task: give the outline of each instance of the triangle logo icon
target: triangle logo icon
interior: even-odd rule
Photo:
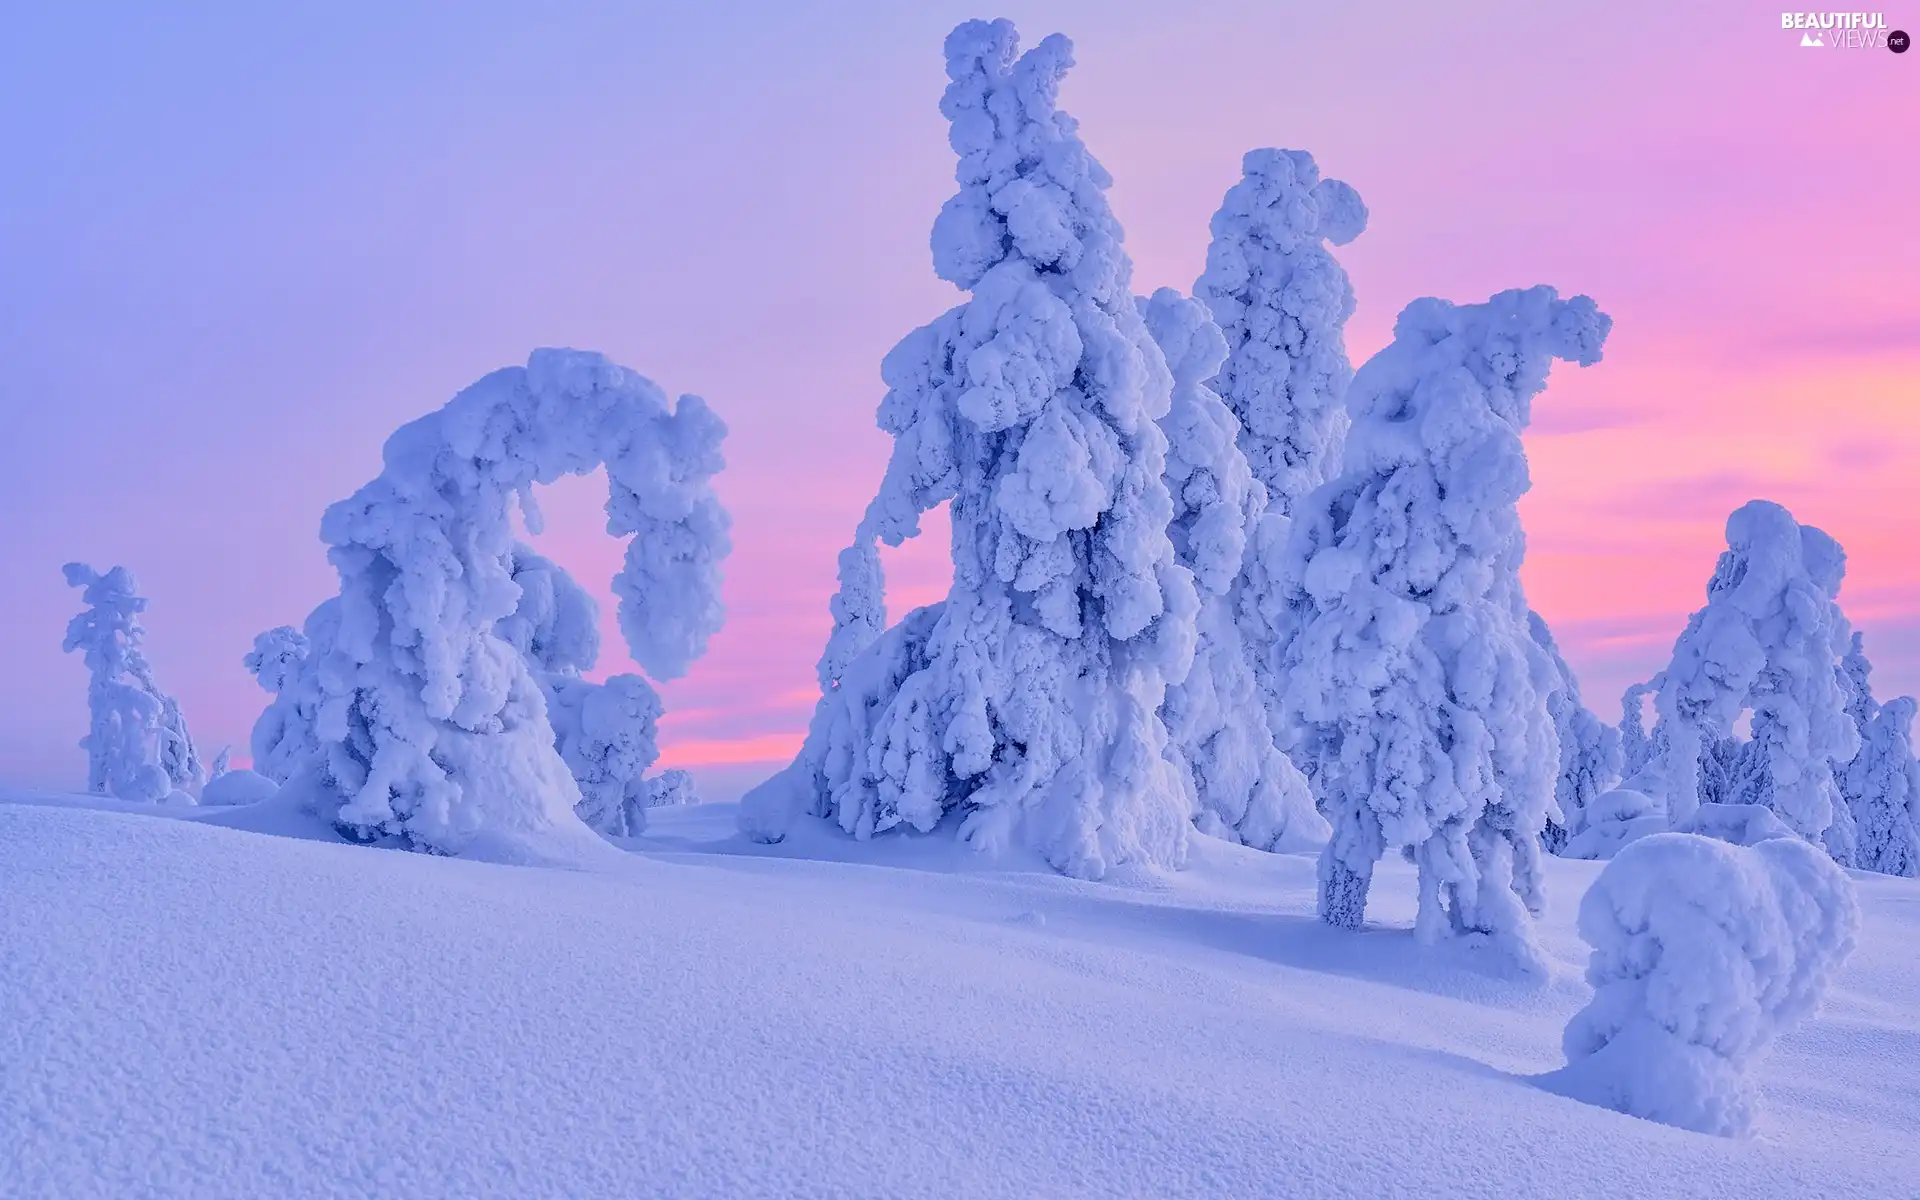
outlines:
[[[1824,47],[1824,43],[1821,35],[1809,32],[1804,34],[1800,45],[1803,47]]]

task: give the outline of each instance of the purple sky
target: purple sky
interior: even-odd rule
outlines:
[[[941,4],[630,6],[190,6],[16,6],[0,19],[0,478],[9,582],[0,609],[0,782],[74,787],[83,779],[84,670],[57,645],[78,598],[59,578],[64,560],[127,564],[151,597],[149,655],[209,746],[244,742],[263,699],[239,665],[255,631],[300,620],[333,586],[316,534],[321,509],[371,477],[390,430],[541,344],[600,349],[676,391],[704,394],[732,426],[722,493],[736,519],[726,630],[690,677],[666,689],[672,762],[761,762],[789,751],[804,726],[835,561],[888,449],[872,422],[882,353],[955,299],[930,271],[926,231],[953,184],[938,100],[944,32],[967,15],[1012,15],[1030,43],[1057,28],[1078,46],[1062,100],[1109,171],[1142,291],[1191,284],[1204,259],[1207,219],[1251,146],[1304,147],[1368,200],[1372,227],[1342,253],[1361,300],[1349,337],[1356,359],[1380,347],[1399,307],[1423,293],[1465,301],[1536,281],[1593,294],[1618,321],[1604,364],[1560,373],[1536,407],[1527,584],[1606,716],[1623,684],[1655,670],[1710,572],[1726,511],[1757,494],[1780,500],[1851,548],[1847,608],[1868,634],[1882,694],[1920,689],[1920,529],[1913,466],[1920,451],[1920,53],[1808,48],[1753,5],[1134,4],[1109,1],[977,9]],[[554,488],[543,545],[604,594],[619,551],[599,530],[593,481]],[[943,529],[893,560],[894,613],[943,588]],[[1920,4],[1888,20],[1920,32]]]

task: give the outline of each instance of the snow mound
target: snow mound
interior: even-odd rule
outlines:
[[[1792,835],[1769,838],[1749,847],[1684,833],[1663,833],[1640,840],[1618,853],[1580,903],[1578,932],[1594,948],[1586,975],[1596,994],[1566,1027],[1564,1045],[1570,1064],[1542,1081],[1551,1090],[1619,1111],[1703,1133],[1740,1136],[1751,1131],[1755,1106],[1754,1067],[1772,1042],[1811,1014],[1853,947],[1859,919],[1852,883],[1824,852]]]
[[[210,779],[203,789],[200,802],[208,806],[232,806],[256,803],[272,796],[278,789],[278,785],[272,780],[249,769],[242,768],[227,771]]]

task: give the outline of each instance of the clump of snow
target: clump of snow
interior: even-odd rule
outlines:
[[[1817,843],[1833,821],[1838,794],[1832,763],[1850,761],[1859,745],[1837,668],[1850,643],[1850,628],[1836,601],[1846,560],[1837,542],[1816,527],[1800,525],[1781,505],[1756,499],[1735,511],[1727,522],[1727,543],[1708,588],[1708,603],[1694,614],[1675,644],[1671,664],[1657,677],[1655,742],[1661,759],[1647,768],[1657,774],[1668,816],[1677,827],[1701,801],[1701,758],[1716,740],[1731,736],[1740,713],[1751,710],[1751,738],[1741,754],[1739,774],[1727,784],[1726,798],[1768,806],[1798,834]]]
[[[308,654],[294,658],[279,695],[298,698],[280,717],[289,726],[313,706],[311,727],[283,731],[274,744],[313,745],[295,774],[323,815],[357,839],[393,838],[415,849],[517,858],[576,857],[593,840],[574,812],[582,793],[569,766],[600,768],[635,747],[634,739],[592,723],[570,759],[560,752],[537,667],[543,661],[576,663],[585,637],[577,605],[550,572],[517,580],[512,508],[517,499],[530,530],[539,532],[534,486],[606,466],[608,533],[631,538],[614,585],[620,629],[635,659],[657,679],[681,674],[721,623],[718,562],[729,549],[727,518],[711,488],[725,427],[698,396],[682,396],[672,407],[655,384],[595,353],[539,349],[524,366],[494,372],[387,440],[382,475],[327,511],[321,528],[342,589],[307,619]],[[624,720],[634,689],[626,688],[613,706]],[[522,602],[548,608],[523,621]]]
[[[1330,924],[1361,925],[1375,862],[1390,849],[1407,851],[1420,866],[1419,934],[1429,940],[1457,931],[1490,934],[1524,964],[1536,963],[1526,915],[1544,902],[1537,881],[1539,846],[1560,758],[1548,699],[1557,684],[1552,663],[1532,637],[1518,573],[1525,547],[1516,503],[1530,486],[1521,435],[1553,359],[1597,362],[1611,322],[1587,296],[1562,301],[1551,287],[1502,292],[1483,304],[1458,306],[1432,298],[1411,303],[1397,320],[1394,341],[1360,369],[1348,394],[1352,423],[1340,474],[1304,500],[1294,519],[1287,557],[1283,711],[1296,757],[1309,758],[1316,797],[1334,828],[1322,861],[1321,913]]]
[[[89,756],[88,791],[134,801],[190,803],[207,778],[177,700],[159,688],[141,648],[145,632],[138,618],[149,602],[137,593],[137,583],[126,567],[116,566],[102,574],[87,564],[67,563],[62,570],[69,586],[82,588],[87,609],[70,620],[61,649],[66,652],[81,651],[89,673],[90,732],[79,743]]]
[[[1795,836],[1773,836],[1748,847],[1683,833],[1664,833],[1640,840],[1614,857],[1581,901],[1578,929],[1593,951],[1586,975],[1596,994],[1565,1028],[1566,1068],[1542,1079],[1551,1090],[1609,1108],[1703,1133],[1741,1136],[1751,1131],[1755,1104],[1752,1071],[1770,1044],[1811,1013],[1853,947],[1859,916],[1852,883],[1824,853]]]
[[[273,796],[279,787],[273,780],[250,769],[240,768],[226,771],[209,780],[202,790],[201,803],[208,806],[234,806],[255,803]]]
[[[1861,751],[1845,769],[1844,789],[1857,821],[1856,865],[1865,870],[1906,877],[1920,876],[1920,764],[1916,764],[1912,743],[1912,725],[1917,705],[1912,697],[1900,697],[1878,707],[1868,723]]]
[[[1559,773],[1555,785],[1555,815],[1550,814],[1544,843],[1549,851],[1557,853],[1587,828],[1588,811],[1595,798],[1620,782],[1621,754],[1620,733],[1583,705],[1578,682],[1544,619],[1530,611],[1527,622],[1534,641],[1550,659],[1555,682],[1546,702],[1555,727],[1560,755]]]
[[[1178,562],[1192,571],[1199,596],[1194,663],[1184,680],[1169,685],[1162,711],[1174,751],[1191,775],[1200,802],[1196,820],[1203,831],[1264,850],[1324,843],[1329,827],[1316,810],[1305,778],[1274,744],[1263,697],[1256,687],[1249,649],[1236,618],[1234,601],[1247,551],[1247,533],[1265,507],[1265,497],[1235,439],[1239,422],[1204,381],[1218,369],[1227,352],[1224,340],[1203,304],[1164,287],[1140,303],[1144,320],[1166,358],[1173,380],[1171,408],[1161,422],[1168,444],[1165,479],[1175,507],[1169,531]]]
[[[1191,667],[1198,597],[1166,534],[1174,509],[1163,478],[1171,377],[1135,305],[1121,231],[1104,198],[1110,180],[1055,102],[1071,44],[1056,34],[1022,55],[1010,21],[962,23],[945,43],[949,84],[942,99],[960,187],[935,220],[931,246],[937,274],[972,294],[969,301],[903,339],[884,359],[880,425],[895,438],[888,470],[841,576],[844,603],[820,673],[828,686],[796,763],[745,798],[741,824],[756,839],[780,840],[800,812],[829,818],[862,839],[902,825],[925,832],[956,811],[961,839],[981,848],[1028,846],[1066,874],[1097,878],[1120,863],[1174,866],[1184,859],[1195,800],[1191,782],[1171,758],[1161,708],[1167,687]],[[870,642],[879,615],[866,543],[874,537],[894,546],[919,532],[919,515],[949,500],[955,578],[947,598]]]

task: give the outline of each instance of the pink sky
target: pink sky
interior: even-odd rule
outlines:
[[[18,529],[1,643],[0,779],[52,784],[79,777],[83,674],[56,646],[75,599],[57,577],[66,558],[126,562],[151,594],[152,655],[207,741],[241,743],[262,699],[237,662],[258,629],[299,620],[331,587],[315,533],[320,510],[370,476],[384,435],[480,375],[546,343],[602,349],[674,390],[703,393],[732,425],[722,492],[736,520],[726,629],[690,676],[666,688],[669,763],[774,763],[804,730],[836,554],[877,481],[888,445],[872,425],[882,353],[957,297],[931,275],[926,232],[952,181],[940,117],[940,39],[964,8],[873,5],[807,14],[737,5],[689,14],[479,11],[455,28],[348,10],[327,28],[258,15],[106,27],[55,13],[0,54],[0,146],[21,169],[0,180],[0,276],[22,286],[0,301],[7,411],[26,414],[0,459],[0,496]],[[1657,669],[1711,570],[1726,512],[1755,495],[1781,501],[1849,547],[1848,612],[1868,633],[1882,694],[1920,689],[1920,529],[1912,467],[1920,458],[1920,54],[1808,49],[1752,5],[1239,5],[1172,8],[1089,3],[1010,6],[1029,41],[1060,28],[1079,48],[1062,100],[1109,171],[1141,290],[1190,286],[1204,259],[1207,221],[1248,147],[1303,147],[1367,199],[1372,226],[1341,254],[1360,298],[1348,341],[1356,362],[1383,344],[1398,308],[1424,293],[1465,301],[1538,281],[1593,295],[1617,322],[1603,364],[1560,371],[1535,408],[1526,584],[1607,717],[1623,684]],[[545,546],[604,595],[619,549],[599,532],[593,483],[553,488]],[[894,615],[944,588],[944,528],[891,557]],[[101,87],[80,95],[49,86],[80,62]],[[1920,6],[1888,20],[1920,30]]]

